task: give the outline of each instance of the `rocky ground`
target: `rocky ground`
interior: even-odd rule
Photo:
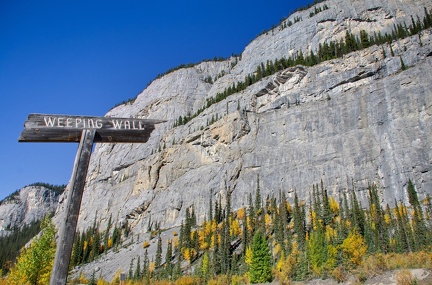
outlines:
[[[432,285],[432,269],[406,269],[404,270],[398,270],[388,271],[370,278],[363,282],[359,281],[355,276],[351,276],[347,281],[340,283],[333,279],[328,279],[324,280],[320,279],[316,279],[304,282],[294,282],[291,284],[298,285],[342,285],[355,285],[359,284],[376,285],[408,285],[412,284],[425,285]],[[274,285],[281,284],[277,282],[270,283],[268,284]],[[418,283],[412,283],[416,281]]]

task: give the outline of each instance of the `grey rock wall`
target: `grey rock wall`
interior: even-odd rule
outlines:
[[[0,236],[8,234],[8,230],[16,226],[21,227],[35,221],[39,220],[49,213],[53,213],[57,207],[59,198],[59,194],[51,190],[41,186],[27,186],[20,190],[14,198],[5,200],[0,205]]]
[[[129,221],[134,235],[146,235],[148,221],[159,222],[163,228],[178,227],[185,216],[186,209],[194,204],[198,218],[202,220],[208,212],[210,198],[225,203],[227,195],[231,194],[233,210],[248,205],[247,195],[256,191],[258,178],[263,197],[284,191],[291,200],[295,190],[301,199],[307,199],[313,185],[322,181],[329,193],[335,195],[355,189],[365,202],[367,185],[375,182],[380,191],[383,204],[401,200],[407,202],[405,190],[409,178],[414,182],[421,198],[432,191],[432,35],[430,30],[415,36],[390,43],[395,55],[391,56],[390,45],[376,46],[310,67],[297,66],[268,77],[219,103],[213,105],[184,126],[173,128],[174,121],[180,116],[194,113],[205,104],[207,99],[235,83],[241,81],[261,63],[302,51],[316,50],[320,43],[344,37],[347,30],[357,35],[360,30],[390,32],[394,24],[411,21],[411,15],[423,17],[424,8],[431,9],[431,1],[356,1],[330,0],[317,5],[330,7],[314,16],[308,17],[313,8],[291,15],[286,21],[303,18],[289,28],[277,28],[260,36],[248,45],[240,58],[232,58],[224,62],[205,62],[193,67],[176,71],[156,80],[141,93],[133,104],[122,105],[108,112],[107,116],[134,117],[168,120],[158,126],[146,144],[99,144],[93,153],[86,184],[78,227],[82,230],[92,225],[96,216],[103,230],[110,216],[119,224]],[[122,249],[123,253],[110,256],[111,272],[124,261],[141,253]],[[55,217],[57,224],[63,220],[65,202],[63,199]],[[401,58],[408,68],[402,71]],[[209,76],[214,83],[207,82]]]

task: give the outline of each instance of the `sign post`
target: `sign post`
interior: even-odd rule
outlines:
[[[65,285],[67,281],[67,276],[81,203],[89,163],[94,142],[128,143],[135,142],[144,143],[149,139],[151,132],[155,129],[155,125],[165,121],[144,119],[76,116],[36,114],[30,114],[24,125],[25,129],[22,132],[18,142],[79,142],[79,145],[74,164],[72,176],[67,194],[66,207],[66,218],[65,222],[60,229],[53,269],[50,282],[50,285]]]

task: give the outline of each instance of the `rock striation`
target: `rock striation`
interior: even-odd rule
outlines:
[[[262,63],[301,53],[316,52],[322,43],[343,39],[347,31],[357,36],[362,29],[370,33],[390,33],[396,24],[411,23],[411,16],[423,18],[425,8],[429,11],[432,7],[431,1],[366,0],[362,1],[330,0],[316,5],[328,8],[311,16],[315,7],[295,13],[272,30],[258,37],[247,46],[240,57],[234,57],[222,62],[205,62],[170,73],[152,82],[133,103],[119,106],[109,111],[107,116],[130,117],[167,120],[158,126],[146,144],[100,144],[95,148],[89,169],[78,226],[80,230],[90,227],[96,219],[103,228],[110,217],[120,225],[127,221],[134,234],[146,234],[149,221],[156,222],[163,228],[178,227],[185,216],[185,210],[193,205],[199,220],[203,220],[207,214],[210,200],[225,203],[229,194],[233,210],[248,205],[247,196],[259,187],[263,197],[283,191],[292,199],[295,190],[301,199],[307,199],[313,185],[322,181],[330,194],[337,195],[355,189],[365,200],[367,184],[374,183],[380,188],[382,202],[391,204],[398,200],[407,201],[405,190],[409,179],[413,180],[421,199],[432,190],[432,30],[425,30],[419,34],[379,46],[375,45],[311,67],[295,66],[271,75],[218,103],[210,106],[186,124],[173,127],[179,117],[194,113],[205,105],[208,99],[243,80]],[[115,271],[127,255],[137,256],[126,249],[110,257],[111,272]],[[57,224],[63,220],[65,204],[62,200],[55,216]]]

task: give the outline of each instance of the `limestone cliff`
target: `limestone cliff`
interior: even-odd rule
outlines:
[[[431,10],[432,1],[365,1],[330,0],[317,5],[329,8],[312,16],[315,7],[293,14],[274,29],[258,37],[247,46],[241,56],[220,62],[205,62],[167,74],[151,83],[137,98],[134,103],[119,106],[108,112],[108,116],[162,119],[168,122],[158,125],[147,144],[99,144],[94,151],[86,184],[78,227],[83,230],[93,224],[95,217],[103,228],[110,216],[120,224],[127,220],[134,234],[146,232],[149,219],[160,224],[164,229],[180,225],[187,207],[194,205],[198,218],[203,219],[207,213],[210,198],[224,202],[229,191],[234,209],[247,205],[247,193],[254,193],[259,179],[262,196],[285,191],[290,199],[295,189],[302,200],[307,198],[314,184],[323,182],[331,195],[355,188],[363,198],[367,185],[373,182],[377,184],[384,202],[392,203],[396,200],[406,200],[404,189],[409,179],[414,182],[421,198],[432,191],[432,30],[425,30],[419,35],[404,38],[390,44],[376,45],[310,67],[296,66],[271,75],[205,110],[185,125],[172,127],[179,117],[194,113],[206,104],[206,100],[252,74],[261,63],[301,53],[316,52],[321,43],[343,39],[347,31],[356,35],[362,31],[388,33],[399,23],[411,23],[411,17],[424,17],[424,8]],[[56,217],[57,222],[62,221],[64,203],[60,205]]]
[[[21,227],[35,221],[39,220],[49,213],[53,213],[57,208],[59,197],[59,193],[42,186],[27,186],[7,198],[0,203],[0,236],[7,234],[9,229],[16,227]]]

